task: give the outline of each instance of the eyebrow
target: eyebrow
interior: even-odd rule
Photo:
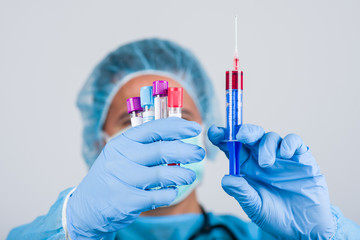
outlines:
[[[182,114],[185,114],[191,117],[194,117],[194,114],[189,110],[185,108],[182,109]]]
[[[124,119],[129,117],[129,114],[126,112],[122,113],[118,118],[118,121],[122,121]]]

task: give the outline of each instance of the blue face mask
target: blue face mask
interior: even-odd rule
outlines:
[[[201,162],[183,165],[180,166],[193,170],[196,174],[196,178],[195,180],[192,184],[188,185],[178,186],[178,194],[174,201],[172,202],[171,206],[175,205],[179,203],[189,196],[192,191],[197,187],[202,180],[203,178],[205,166],[205,159],[201,161]],[[205,149],[205,135],[203,130],[198,136],[192,138],[186,139],[181,140],[186,143],[197,145]],[[120,135],[132,127],[130,126],[128,127],[123,129],[117,133],[111,136],[110,136],[104,132],[103,134],[104,136],[105,142],[107,142],[116,137]]]
[[[175,205],[179,203],[185,199],[199,184],[202,181],[204,173],[206,159],[205,159],[201,161],[201,162],[183,165],[180,166],[193,170],[196,174],[196,178],[194,182],[192,184],[188,185],[179,186],[178,189],[178,194],[176,198],[172,203],[171,205]],[[203,130],[198,136],[191,138],[182,140],[183,142],[192,144],[197,145],[205,149],[205,135]]]

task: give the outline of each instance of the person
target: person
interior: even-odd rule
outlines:
[[[77,104],[84,120],[83,141],[83,156],[90,170],[77,187],[64,190],[46,215],[36,218],[33,222],[13,229],[6,239],[234,239],[360,239],[360,226],[345,218],[337,207],[331,206],[325,180],[309,149],[298,135],[290,134],[282,138],[274,132],[266,132],[259,126],[245,123],[238,131],[237,138],[243,145],[240,154],[242,176],[224,176],[221,184],[226,193],[235,198],[251,220],[250,224],[234,216],[209,213],[197,202],[196,188],[201,181],[204,170],[204,158],[212,160],[215,152],[210,142],[227,154],[223,128],[213,125],[220,114],[214,104],[214,91],[210,80],[200,64],[191,52],[170,41],[158,39],[145,39],[124,45],[108,55],[97,65],[79,94]],[[167,80],[170,86],[184,87],[184,98],[183,119],[177,118],[159,119],[130,129],[130,119],[126,111],[126,98],[138,96],[141,87],[151,85],[154,80]],[[182,166],[166,166],[170,163],[180,163]]]

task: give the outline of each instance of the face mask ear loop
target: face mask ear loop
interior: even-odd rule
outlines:
[[[111,137],[111,136],[104,131],[102,131],[101,134],[102,138],[105,143],[108,143],[110,141]]]

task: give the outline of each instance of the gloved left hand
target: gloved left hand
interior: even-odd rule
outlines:
[[[243,144],[240,152],[241,172],[244,176],[224,176],[222,183],[223,189],[238,201],[249,218],[262,229],[266,232],[278,238],[285,239],[330,239],[336,230],[336,225],[331,212],[327,186],[325,179],[308,148],[297,134],[289,134],[283,139],[277,134],[273,132],[265,133],[261,127],[245,123],[239,130],[236,137]],[[227,144],[223,142],[225,135],[225,129],[213,126],[208,130],[208,135],[211,142],[216,145],[228,155]]]

